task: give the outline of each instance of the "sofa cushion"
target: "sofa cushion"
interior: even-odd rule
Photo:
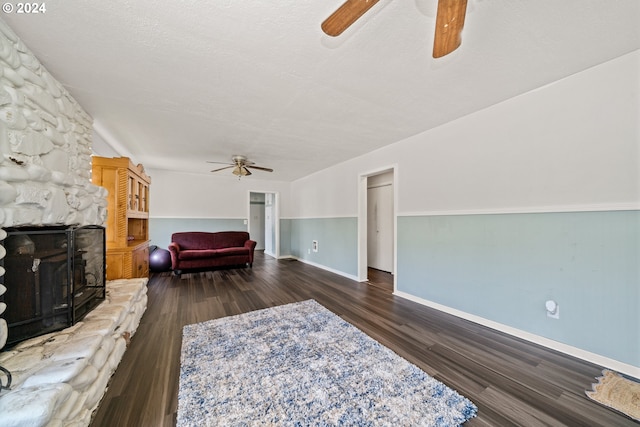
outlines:
[[[211,258],[238,255],[248,255],[250,251],[249,248],[243,247],[233,247],[231,248],[214,249],[192,250],[183,250],[179,252],[178,259],[183,260]]]
[[[217,232],[215,239],[215,249],[238,247],[243,247],[246,241],[249,240],[249,233],[243,232]]]
[[[224,248],[216,250],[218,256],[222,256],[243,255],[248,255],[250,251],[249,248],[245,247],[231,247],[227,248]]]
[[[203,249],[199,250],[181,250],[178,255],[178,259],[183,260],[193,259],[210,258],[218,256],[218,250],[212,249]]]

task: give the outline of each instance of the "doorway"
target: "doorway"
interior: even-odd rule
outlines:
[[[278,206],[279,200],[278,193],[274,192],[269,192],[249,191],[249,202],[248,229],[251,239],[257,241],[256,250],[264,250],[265,254],[275,258],[279,258],[279,211]]]
[[[393,172],[389,171],[381,174],[368,177],[367,188],[367,267],[389,273],[393,273],[393,250],[394,232],[393,228],[394,220],[393,195]]]
[[[250,195],[249,232],[251,239],[257,242],[255,250],[265,250],[265,193],[259,193],[251,192]]]
[[[372,284],[379,284],[383,281],[389,290],[395,290],[396,246],[396,167],[389,168],[360,175],[359,190],[358,225],[358,234],[359,238],[358,247],[358,279]]]

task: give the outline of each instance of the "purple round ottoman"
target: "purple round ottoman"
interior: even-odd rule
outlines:
[[[163,272],[171,270],[171,258],[170,254],[168,250],[156,247],[151,247],[149,257],[149,267],[152,272]]]

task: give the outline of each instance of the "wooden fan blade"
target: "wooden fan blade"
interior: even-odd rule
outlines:
[[[321,28],[327,35],[335,37],[339,35],[350,26],[359,18],[380,0],[347,0],[331,15],[321,24]]]
[[[224,162],[210,161],[206,161],[206,163],[215,164],[221,164],[230,165],[234,165],[234,163]]]
[[[433,57],[438,58],[447,55],[459,47],[461,43],[461,34],[464,24],[467,4],[467,0],[439,0],[438,3],[435,32],[434,38]]]
[[[222,168],[215,169],[209,172],[216,172],[227,169],[235,167],[235,165],[231,165],[231,166],[222,167]]]
[[[260,166],[246,165],[247,168],[251,168],[260,170],[269,172],[273,172],[273,169],[269,168],[262,167]]]

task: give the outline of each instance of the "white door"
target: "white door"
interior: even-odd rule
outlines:
[[[393,185],[385,185],[367,189],[367,202],[368,208],[367,213],[368,235],[367,253],[368,255],[368,266],[380,270],[388,272],[393,272],[393,221],[394,217],[393,208]]]
[[[265,253],[275,257],[274,227],[274,220],[275,222],[274,213],[274,195],[270,193],[266,193],[265,198]]]
[[[250,223],[250,238],[257,242],[256,250],[265,250],[265,209],[264,202],[251,202],[250,207],[251,220]]]

